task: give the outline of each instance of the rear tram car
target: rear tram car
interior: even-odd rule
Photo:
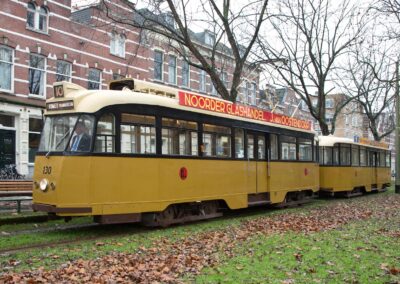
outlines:
[[[273,114],[253,108],[146,82],[131,79],[112,82],[109,90],[87,90],[75,84],[64,82],[54,84],[54,97],[46,102],[45,123],[35,163],[33,201],[34,210],[65,217],[82,216],[94,216],[95,221],[102,223],[129,222],[142,222],[148,225],[167,225],[172,223],[209,218],[221,215],[221,208],[236,209],[256,205],[301,203],[319,190],[319,168],[316,159],[314,136],[309,122]]]
[[[390,172],[391,160],[391,154],[388,150],[388,146],[382,143],[362,139],[357,143],[350,139],[330,136],[319,137],[320,184],[321,195],[338,195],[350,197],[373,191],[383,191],[390,186],[391,180]]]

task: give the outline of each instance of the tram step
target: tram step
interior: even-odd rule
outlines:
[[[250,207],[254,206],[267,205],[268,205],[272,203],[269,201],[254,201],[252,202],[248,202],[248,206]]]

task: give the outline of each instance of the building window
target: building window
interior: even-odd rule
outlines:
[[[326,99],[325,103],[325,107],[330,109],[333,108],[334,108],[334,99],[330,98],[328,99]]]
[[[125,35],[121,34],[113,33],[111,34],[110,45],[110,53],[117,56],[121,57],[125,57],[125,51],[126,39]]]
[[[185,155],[187,156],[194,155],[194,156],[198,155],[198,144],[197,123],[195,122],[180,120],[166,118],[162,118],[162,154],[171,155]]]
[[[253,83],[247,82],[246,85],[247,96],[248,100],[248,104],[252,105],[256,105],[256,87],[255,83]]]
[[[117,73],[113,73],[113,80],[120,80],[125,78],[125,76]]]
[[[228,88],[228,77],[227,73],[223,71],[222,73],[221,71],[221,79],[225,87]]]
[[[101,75],[101,71],[97,69],[89,69],[88,76],[88,89],[91,90],[100,89]]]
[[[45,6],[37,7],[33,2],[29,2],[27,8],[27,28],[47,33],[48,29],[48,18],[49,14],[48,10]]]
[[[176,84],[176,57],[172,55],[169,55],[168,66],[168,83],[172,84]]]
[[[154,79],[159,80],[161,81],[163,77],[163,53],[159,51],[154,51]]]
[[[0,90],[3,91],[12,91],[12,86],[13,79],[12,81],[13,73],[13,50],[7,47],[1,46],[0,47]]]
[[[140,154],[156,154],[156,138],[155,117],[142,115],[128,114],[125,113],[121,115],[121,153]]]
[[[189,63],[187,61],[183,61],[182,66],[182,86],[189,87],[190,73]]]
[[[212,34],[208,32],[205,32],[205,44],[212,46],[214,45],[215,41],[215,36]]]
[[[33,118],[29,118],[29,163],[34,163],[35,156],[39,146],[40,138],[40,134],[42,130],[42,121],[41,119]]]
[[[56,80],[57,82],[62,81],[71,81],[71,65],[69,62],[63,61],[57,61],[56,66]]]
[[[199,77],[199,91],[202,92],[206,92],[206,72],[204,70],[200,70]]]
[[[39,55],[31,54],[30,57],[29,79],[29,93],[33,95],[44,96],[45,94],[45,67],[46,61],[45,57]]]

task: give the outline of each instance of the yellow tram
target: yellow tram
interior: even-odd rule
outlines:
[[[344,195],[348,197],[362,194],[366,192],[377,191],[382,191],[390,186],[391,178],[390,174],[391,158],[391,154],[386,144],[367,140],[361,138],[359,142],[355,142],[350,139],[331,136],[323,136],[318,138],[319,142],[320,182],[320,187],[321,193],[332,195]]]
[[[64,82],[54,84],[54,98],[47,100],[44,127],[35,163],[33,199],[33,209],[67,217],[88,215],[94,217],[95,221],[103,223],[128,222],[143,222],[149,225],[161,225],[220,216],[222,207],[236,209],[256,205],[291,203],[302,202],[319,190],[319,168],[316,159],[314,136],[309,122],[270,113],[243,105],[237,105],[223,100],[138,80],[126,79],[112,82],[109,90],[87,90],[75,84]]]

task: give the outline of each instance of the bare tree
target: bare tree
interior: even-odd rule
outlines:
[[[344,106],[350,102],[352,98],[342,101],[335,111],[330,127],[326,121],[326,109],[325,104],[326,96],[333,91],[335,70],[339,65],[341,56],[347,53],[349,48],[356,42],[363,29],[360,23],[363,19],[359,9],[349,0],[344,0],[340,3],[333,6],[332,1],[326,0],[287,0],[279,2],[276,15],[271,15],[272,32],[266,37],[258,42],[261,50],[257,53],[261,61],[266,60],[270,62],[275,58],[286,58],[286,64],[272,62],[274,66],[274,71],[282,84],[287,85],[295,91],[307,105],[312,116],[318,121],[323,135],[327,135],[335,131],[335,120],[337,115]]]
[[[383,16],[383,20],[381,21],[381,25],[385,26],[388,33],[389,38],[400,39],[400,28],[399,30],[400,24],[400,0],[377,0],[371,8],[371,10],[375,10],[379,12]]]
[[[215,88],[222,98],[235,102],[237,98],[244,73],[251,73],[256,67],[249,62],[249,55],[252,50],[261,28],[266,19],[268,0],[254,0],[243,3],[236,3],[232,4],[230,0],[219,1],[215,0],[200,0],[195,2],[187,0],[150,0],[134,3],[130,0],[123,0],[115,1],[101,0],[103,10],[112,22],[122,24],[140,30],[145,31],[159,41],[163,42],[185,59],[191,65],[208,73]],[[210,31],[212,39],[206,43],[200,42],[193,29],[200,27]],[[225,63],[229,64],[233,75],[229,86],[223,75]],[[129,11],[120,9],[120,5],[116,5],[116,2],[130,8]],[[138,4],[147,7],[141,9]]]
[[[395,101],[395,61],[391,58],[396,58],[395,53],[395,42],[388,40],[384,40],[382,36],[377,36],[376,28],[374,28],[371,34],[366,36],[354,47],[342,72],[342,88],[347,92],[353,94],[357,101],[361,104],[364,113],[368,119],[368,126],[375,140],[379,141],[393,132],[395,127],[394,115]]]

